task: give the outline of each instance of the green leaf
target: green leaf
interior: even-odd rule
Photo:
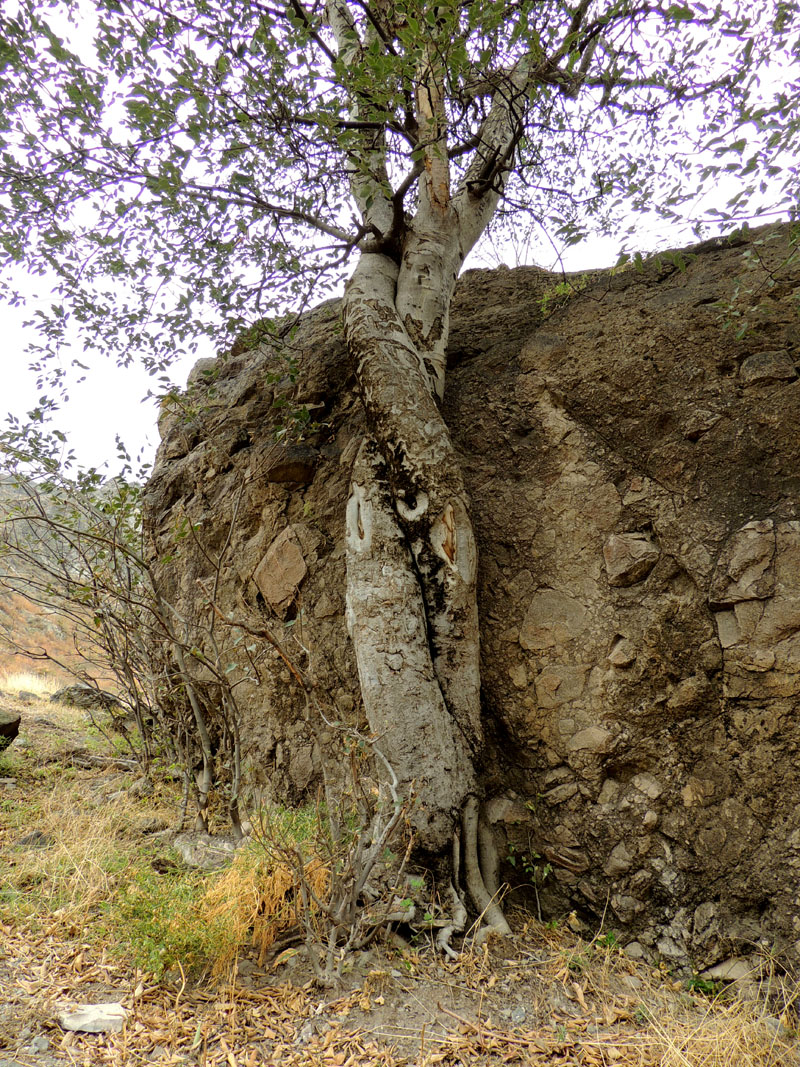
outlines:
[[[691,8],[684,4],[673,4],[665,11],[665,16],[675,22],[687,21],[691,21],[696,17]]]

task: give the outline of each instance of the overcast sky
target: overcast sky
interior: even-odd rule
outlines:
[[[65,351],[61,364],[70,374],[69,401],[56,416],[53,425],[64,432],[81,465],[99,467],[108,461],[111,474],[118,469],[115,442],[117,435],[123,440],[132,456],[143,450],[145,461],[151,461],[158,443],[156,424],[157,408],[154,400],[144,400],[149,390],[157,391],[155,382],[139,365],[133,364],[128,368],[118,368],[112,361],[92,356],[88,358],[80,348],[74,347]],[[6,354],[0,415],[4,423],[9,412],[24,422],[28,412],[37,405],[36,375],[29,369],[32,356],[26,350],[36,332],[23,324],[38,304],[33,298],[27,307],[13,308],[0,301],[0,329]],[[176,364],[171,371],[173,381],[183,386],[194,359],[184,365]],[[74,358],[91,366],[89,374],[70,367]],[[214,355],[210,345],[205,355]]]

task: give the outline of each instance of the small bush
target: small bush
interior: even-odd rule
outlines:
[[[314,839],[321,825],[313,808],[296,811],[281,811],[270,818],[268,832],[237,852],[230,867],[222,872],[132,870],[103,910],[106,933],[128,959],[157,978],[177,964],[187,972],[209,970],[213,978],[221,978],[244,950],[253,945],[262,961],[276,940],[313,918],[329,887],[329,869],[315,850]]]
[[[154,870],[140,869],[132,871],[128,880],[119,885],[115,894],[103,907],[104,927],[116,951],[145,971],[157,978],[178,964],[187,971],[202,969],[227,949],[227,932],[209,919],[201,907],[208,885],[208,874],[192,871],[163,874]]]

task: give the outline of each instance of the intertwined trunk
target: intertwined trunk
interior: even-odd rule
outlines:
[[[348,624],[354,642],[365,709],[371,728],[407,795],[414,794],[413,821],[423,848],[440,852],[452,834],[455,819],[475,784],[475,760],[481,749],[479,635],[476,595],[476,547],[460,465],[436,400],[423,349],[413,342],[396,306],[401,268],[384,254],[363,254],[345,297],[345,331],[367,415],[370,436],[363,443],[355,466],[347,514]],[[421,317],[414,322],[420,337],[430,325]],[[445,339],[436,325],[437,343]]]
[[[477,551],[461,469],[439,407],[444,391],[450,305],[458,272],[497,207],[521,132],[529,75],[529,57],[524,55],[493,83],[487,110],[457,183],[453,181],[446,96],[447,19],[429,20],[429,39],[416,56],[414,76],[401,84],[409,136],[415,148],[409,173],[395,190],[389,178],[386,132],[371,121],[373,100],[355,76],[348,121],[361,132],[348,142],[351,192],[363,225],[362,252],[344,300],[345,334],[365,408],[369,432],[356,461],[347,513],[347,618],[355,649],[365,712],[377,742],[407,798],[414,798],[410,816],[422,849],[441,854],[463,817],[465,861],[470,894],[481,911],[491,907],[477,871],[479,759],[482,747],[480,708],[479,632],[476,593]],[[383,47],[391,36],[392,10],[379,5],[361,32],[347,0],[327,0],[326,13],[343,64],[357,73],[372,47]],[[502,916],[492,915],[489,923],[502,929]],[[415,198],[412,218],[405,200]]]

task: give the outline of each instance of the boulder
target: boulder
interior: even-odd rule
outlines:
[[[98,709],[111,710],[121,706],[119,701],[116,697],[94,686],[83,683],[77,683],[58,690],[51,698],[52,702],[63,704],[85,709]]]
[[[493,824],[516,850],[536,851],[550,870],[537,892],[545,915],[578,913],[592,930],[604,919],[646,955],[702,971],[766,944],[800,966],[797,888],[800,876],[800,529],[800,382],[794,370],[800,356],[796,301],[800,271],[788,228],[777,227],[687,250],[685,271],[655,257],[641,269],[585,275],[569,300],[548,299],[561,279],[537,268],[465,272],[452,307],[444,414],[462,462],[478,539],[483,705],[488,723],[482,785],[493,810],[519,813]],[[334,720],[358,725],[358,676],[344,620],[344,514],[354,456],[366,431],[333,301],[304,316],[289,344],[298,369],[296,384],[277,380],[287,353],[264,344],[218,360],[207,404],[199,394],[191,425],[169,424],[144,499],[149,550],[162,590],[183,619],[200,615],[218,546],[229,545],[216,593],[221,611],[284,636],[288,652],[313,665],[314,687]],[[308,713],[305,695],[278,652],[257,640],[259,678],[246,674],[246,656],[232,657],[249,785],[284,803],[314,799],[324,761],[335,750],[335,730]],[[314,408],[315,430],[300,442],[276,444],[276,401]],[[208,546],[173,542],[177,514],[187,517]],[[775,274],[768,304],[751,298]],[[749,324],[745,332],[726,328],[732,320]]]
[[[0,752],[4,751],[12,742],[18,736],[21,717],[19,713],[6,710],[0,708]]]
[[[236,843],[233,839],[220,836],[214,836],[202,831],[180,833],[173,842],[173,847],[179,854],[187,866],[206,871],[214,870],[229,864],[232,860],[236,850]]]

